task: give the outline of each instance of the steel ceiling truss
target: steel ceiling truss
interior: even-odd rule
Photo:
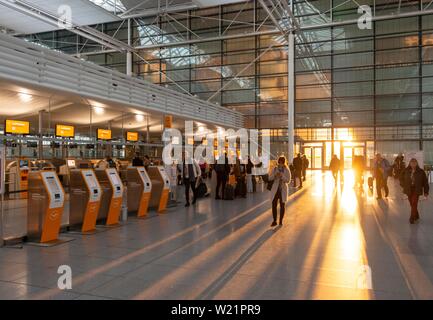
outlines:
[[[79,26],[70,21],[71,27],[67,30],[100,44],[104,47],[117,51],[123,52],[127,51],[132,52],[136,50],[127,44],[89,26]],[[11,9],[44,22],[50,25],[58,27],[61,22],[64,22],[61,17],[56,14],[49,12],[30,3],[20,0],[0,0],[0,4]]]
[[[153,12],[146,10],[140,12],[136,11],[149,0],[144,0],[139,4],[118,17],[122,19],[134,19],[140,26],[140,18],[155,16],[155,22],[164,16],[175,31],[177,30],[177,37],[171,41],[165,41],[168,34],[162,30],[158,30],[159,36],[154,37],[152,42],[145,45],[140,44],[134,45],[133,49],[141,50],[173,47],[190,45],[208,41],[226,40],[253,36],[277,34],[286,34],[292,30],[297,30],[300,38],[299,31],[303,31],[357,23],[359,19],[337,20],[333,19],[336,13],[343,5],[348,6],[352,3],[354,8],[362,4],[354,0],[348,0],[332,7],[320,10],[318,6],[308,0],[295,1],[291,0],[251,0],[246,3],[254,2],[255,7],[259,4],[267,14],[264,20],[257,24],[255,15],[254,22],[239,21],[239,15],[245,10],[245,6],[241,7],[233,19],[227,19],[211,17],[194,14],[194,18],[200,18],[204,20],[217,20],[228,23],[228,27],[221,29],[218,35],[210,37],[204,37],[197,34],[185,23],[179,17],[190,17],[190,12],[180,12],[195,9],[196,5],[180,10],[177,6],[171,7],[165,1],[161,1],[160,7]],[[381,14],[381,10],[386,7],[379,7],[373,0],[372,13],[372,21],[377,21],[422,15],[433,14],[433,0],[428,3],[421,0],[419,7],[409,11],[402,9],[408,6],[403,2],[395,1],[395,12],[390,12],[390,8],[386,6],[387,14]],[[252,26],[253,31],[246,33],[226,33],[232,25]],[[119,51],[117,47],[107,50],[98,50],[96,54]],[[300,18],[313,17],[313,23],[309,23]],[[184,36],[185,32],[194,35],[193,39]],[[8,0],[0,0],[1,3]],[[89,52],[83,54],[93,54]]]

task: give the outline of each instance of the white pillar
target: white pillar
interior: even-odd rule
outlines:
[[[295,112],[294,114],[295,106],[295,36],[294,32],[290,32],[288,36],[288,50],[287,54],[288,56],[288,161],[291,162],[294,157],[294,140]]]
[[[129,76],[133,75],[132,74],[132,52],[128,51],[127,53],[126,70],[126,74]],[[128,45],[131,46],[132,42],[132,32],[131,23],[131,19],[128,19]]]
[[[43,159],[43,143],[42,139],[43,135],[43,116],[45,111],[44,110],[40,110],[38,114],[38,132],[39,136],[38,147],[38,159]]]

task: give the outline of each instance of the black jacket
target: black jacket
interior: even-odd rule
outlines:
[[[414,176],[414,182],[415,192],[419,195],[428,194],[429,192],[429,185],[427,177],[425,173],[422,169],[418,167],[415,171]],[[411,193],[412,182],[411,175],[411,168],[407,168],[402,172],[401,183],[404,193],[409,196]]]
[[[296,157],[295,159],[294,157],[293,164],[295,171],[302,171],[303,167],[303,162],[301,157]]]
[[[138,157],[135,157],[132,161],[132,166],[135,167],[143,167],[144,165],[144,161]]]

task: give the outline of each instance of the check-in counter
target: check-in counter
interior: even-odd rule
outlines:
[[[57,242],[64,208],[65,194],[60,182],[56,173],[51,171],[40,172],[36,171],[29,174],[29,187],[27,227],[29,240],[45,244]]]
[[[98,221],[104,221],[105,225],[110,226],[117,225],[119,222],[120,214],[122,206],[123,194],[123,185],[119,176],[115,168],[109,168],[107,169],[96,169],[95,173],[99,183],[102,189],[103,195],[101,199],[101,205],[98,217]]]
[[[71,229],[79,228],[84,233],[90,233],[96,231],[96,224],[100,207],[102,195],[102,190],[94,172],[92,169],[73,169],[70,173],[70,215],[69,220]]]
[[[138,218],[147,216],[150,201],[152,186],[152,182],[144,167],[129,167],[127,170],[127,184],[128,188],[127,193],[127,206],[129,212],[136,212]]]
[[[9,192],[11,193],[10,198],[15,199],[27,199],[28,195],[28,181],[30,169],[31,164],[29,159],[21,158],[16,160],[9,163],[6,168],[7,184]]]
[[[165,171],[164,167],[159,166],[157,167],[149,167],[147,172],[151,180],[152,185],[152,189],[150,201],[149,207],[156,208],[158,213],[164,213],[166,209],[169,197],[170,185],[170,181]]]

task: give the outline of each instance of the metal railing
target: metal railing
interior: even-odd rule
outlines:
[[[15,81],[61,92],[73,94],[90,99],[100,99],[109,103],[118,103],[153,113],[173,115],[183,119],[196,121],[230,128],[243,127],[244,119],[242,114],[221,106],[206,102],[194,97],[144,81],[98,65],[16,38],[0,33],[0,78],[9,81]]]

